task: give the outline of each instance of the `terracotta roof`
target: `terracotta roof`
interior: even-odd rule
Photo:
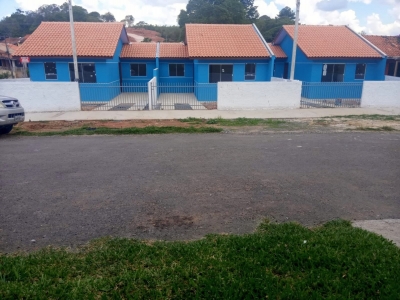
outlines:
[[[287,56],[283,50],[279,45],[273,45],[272,43],[268,43],[269,46],[274,54],[275,54],[276,58],[287,58]]]
[[[160,48],[159,57],[162,58],[188,58],[188,47],[182,43],[160,43]]]
[[[300,25],[299,30],[298,47],[310,58],[326,58],[330,57],[343,58],[380,58],[382,57],[380,53],[367,43],[359,36],[345,26],[317,25]],[[294,25],[284,25],[283,29],[294,39]]]
[[[121,58],[156,58],[157,43],[132,43],[128,45],[124,45],[122,51],[120,55]]]
[[[220,57],[229,58],[255,57],[259,58],[264,57],[270,57],[269,53],[265,46],[252,25],[220,24],[186,24],[186,36],[188,47],[188,53],[190,58],[203,58],[207,57],[212,58]]]
[[[59,57],[72,56],[72,51],[70,30],[70,26],[69,22],[42,22],[41,24],[23,44],[18,49],[14,55],[17,56],[44,56],[48,57],[53,56]],[[75,32],[78,56],[91,57],[112,57],[115,53],[118,42],[124,27],[123,23],[102,23],[80,22],[75,22]]]
[[[400,36],[380,36],[368,35],[364,35],[364,39],[365,38],[385,53],[386,53],[388,57],[400,57]]]

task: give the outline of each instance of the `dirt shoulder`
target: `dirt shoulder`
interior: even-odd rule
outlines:
[[[100,128],[120,129],[133,128],[160,127],[199,128],[207,127],[220,128],[226,133],[238,133],[251,134],[273,132],[335,132],[358,131],[400,131],[400,116],[365,115],[361,116],[331,117],[325,118],[289,119],[251,119],[241,118],[233,120],[219,119],[200,119],[192,118],[177,120],[131,120],[115,121],[111,120],[91,121],[61,121],[39,122],[26,122],[17,124],[11,134],[20,134],[26,132],[32,133],[55,132],[62,132],[77,129],[86,128],[92,130]]]

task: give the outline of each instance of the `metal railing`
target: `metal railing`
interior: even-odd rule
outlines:
[[[81,106],[82,110],[107,111],[120,111],[143,110],[148,110],[149,100],[149,94],[147,82],[138,82],[134,83],[126,82],[121,85],[119,81],[108,83],[80,83]]]
[[[362,95],[363,82],[314,82],[303,82],[302,87],[301,104],[301,108],[324,108],[347,107],[349,108],[360,107]]]
[[[161,82],[151,88],[151,92],[152,94],[156,93],[157,97],[152,106],[152,109],[157,110],[198,110],[217,109],[217,84],[204,84],[182,83],[163,83]]]

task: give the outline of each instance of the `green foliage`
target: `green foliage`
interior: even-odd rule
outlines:
[[[277,18],[288,18],[292,20],[295,20],[296,15],[295,11],[293,11],[290,7],[286,6],[281,10],[277,16]]]
[[[266,41],[271,43],[277,34],[281,29],[283,25],[293,25],[294,21],[291,19],[287,17],[277,17],[273,19],[265,15],[259,18],[255,23]]]
[[[113,14],[109,12],[106,13],[100,16],[100,20],[104,22],[116,22],[116,20]]]
[[[68,4],[66,3],[60,5],[53,4],[40,6],[36,11],[23,11],[18,9],[8,17],[3,18],[0,22],[0,35],[5,35],[17,37],[21,37],[32,32],[39,26],[42,21],[50,21],[48,22],[59,21],[64,22],[69,21],[69,13]],[[73,6],[74,21],[81,22],[102,22],[106,17],[102,16],[97,12],[89,12],[81,6]],[[111,16],[107,15],[107,20],[112,20]]]
[[[181,28],[187,23],[196,23],[219,24],[240,24],[249,23],[258,17],[258,13],[256,7],[253,6],[253,0],[218,0],[214,1],[210,0],[189,0],[185,10],[182,10],[178,16],[178,23]]]
[[[127,15],[123,21],[124,22],[125,22],[126,27],[133,27],[134,23],[134,19],[135,20],[133,16],[131,15]]]
[[[118,238],[105,238],[96,240],[75,253],[62,249],[47,249],[26,255],[0,255],[0,298],[5,300],[12,299],[398,299],[400,292],[400,250],[392,243],[379,236],[351,226],[347,221],[334,221],[314,229],[309,229],[294,223],[281,224],[263,223],[256,233],[241,236],[229,235],[210,235],[201,240],[189,242],[156,242],[150,243]]]
[[[147,43],[151,42],[153,40],[150,38],[146,38],[148,37],[144,38],[142,42]]]
[[[0,79],[7,79],[11,77],[9,76],[11,76],[9,72],[3,72],[5,73],[0,73]]]
[[[281,125],[286,124],[286,121],[275,119],[269,119],[245,118],[229,119],[217,118],[215,119],[210,119],[205,123],[208,124],[214,124],[224,126],[261,126],[278,127]]]

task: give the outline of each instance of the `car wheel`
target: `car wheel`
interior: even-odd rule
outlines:
[[[9,125],[1,126],[0,128],[0,134],[8,134],[13,128],[13,124]]]

